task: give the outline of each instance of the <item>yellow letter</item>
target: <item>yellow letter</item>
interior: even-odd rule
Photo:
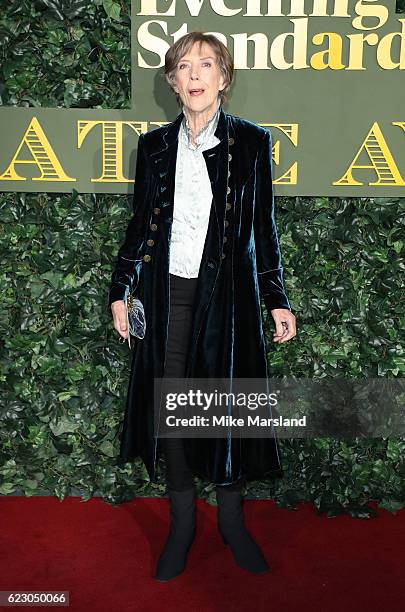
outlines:
[[[364,183],[355,180],[352,175],[353,168],[360,169],[374,169],[378,177],[378,181],[367,184],[372,185],[381,185],[404,186],[405,182],[401,176],[379,126],[377,122],[374,122],[352,163],[341,179],[332,183],[334,185],[363,185]],[[372,163],[370,164],[356,164],[357,159],[359,158],[364,149]]]
[[[133,183],[135,180],[128,180],[123,174],[123,124],[129,125],[136,133],[148,131],[146,122],[116,121],[109,121],[96,120],[92,121],[78,121],[78,148],[80,148],[85,138],[95,125],[102,125],[102,176],[96,179],[91,179],[91,182],[120,182]]]
[[[26,181],[27,179],[17,174],[14,164],[31,164],[36,165],[41,172],[41,176],[32,178],[33,181],[47,181],[60,182],[71,181],[76,182],[76,179],[70,177],[65,173],[36,117],[33,117],[23,138],[9,166],[1,176],[0,174],[0,180]],[[17,156],[25,143],[34,160],[18,160]]]

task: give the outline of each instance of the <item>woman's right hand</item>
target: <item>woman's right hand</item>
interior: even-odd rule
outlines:
[[[111,303],[111,307],[114,323],[114,327],[123,338],[127,339],[128,330],[127,329],[127,323],[126,308],[124,300],[117,300]]]

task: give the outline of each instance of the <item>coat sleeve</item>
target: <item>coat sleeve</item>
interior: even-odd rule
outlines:
[[[258,156],[256,170],[256,186],[254,220],[254,227],[258,281],[260,293],[263,298],[268,312],[273,309],[279,308],[292,309],[285,291],[280,247],[275,220],[275,207],[272,180],[272,140],[271,133],[266,130]]]
[[[141,134],[138,140],[137,156],[133,198],[133,215],[127,227],[124,242],[118,251],[117,260],[112,275],[108,298],[108,309],[114,301],[126,299],[127,293],[135,290],[138,284],[143,262],[143,251],[149,212],[151,175],[149,162],[145,151],[144,134]]]

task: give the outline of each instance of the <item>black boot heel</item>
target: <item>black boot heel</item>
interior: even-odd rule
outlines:
[[[154,577],[157,581],[165,582],[174,578],[181,574],[185,568],[188,553],[195,536],[195,487],[182,491],[176,491],[168,489],[170,504],[171,522],[170,531],[161,554],[157,563],[155,576]]]
[[[241,491],[237,491],[227,490],[225,486],[217,486],[216,488],[218,507],[218,526],[223,540],[225,544],[229,544],[235,561],[240,567],[254,573],[264,573],[269,571],[269,567],[260,548],[244,525],[244,520],[242,506],[242,495]]]

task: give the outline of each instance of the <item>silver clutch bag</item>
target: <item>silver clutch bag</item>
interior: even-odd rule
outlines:
[[[131,334],[138,339],[142,339],[145,337],[146,327],[146,322],[144,308],[141,301],[129,292],[126,301],[127,322],[128,336],[128,344],[131,348],[130,339]]]

